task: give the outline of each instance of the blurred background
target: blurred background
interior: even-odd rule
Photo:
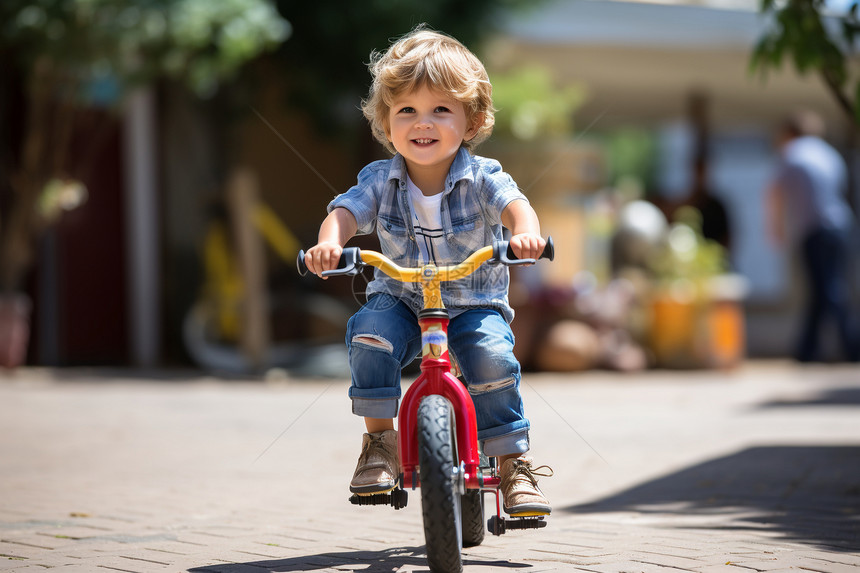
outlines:
[[[458,38],[485,60],[494,88],[498,127],[477,154],[498,158],[526,193],[558,247],[556,262],[515,271],[512,292],[519,357],[528,370],[574,371],[597,368],[627,371],[649,368],[731,368],[747,358],[792,355],[808,290],[794,243],[773,241],[768,234],[767,190],[779,160],[774,134],[786,114],[800,108],[817,111],[826,125],[826,138],[848,163],[849,201],[855,212],[860,200],[858,19],[854,0],[714,0],[636,1],[592,0],[352,1],[184,0],[8,0],[0,6],[0,353],[3,365],[190,367],[225,373],[261,373],[275,368],[304,375],[346,376],[344,324],[362,302],[367,276],[327,281],[298,277],[294,262],[299,248],[313,245],[329,199],[350,187],[364,164],[385,157],[358,110],[369,83],[368,56],[423,21]],[[860,285],[860,242],[854,222],[848,274],[855,309]],[[834,326],[822,330],[823,360],[844,360]],[[374,249],[374,237],[361,237],[353,244]]]

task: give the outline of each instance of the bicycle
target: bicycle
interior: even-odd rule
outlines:
[[[193,362],[204,369],[221,372],[245,374],[276,367],[300,372],[315,368],[321,363],[335,364],[326,357],[346,355],[341,339],[334,333],[351,314],[350,307],[336,298],[310,289],[295,290],[279,282],[276,288],[267,292],[269,302],[263,319],[269,321],[285,315],[291,318],[291,324],[306,324],[309,319],[326,324],[327,331],[310,336],[303,330],[274,333],[265,346],[257,364],[242,346],[243,330],[247,328],[243,323],[249,294],[240,266],[236,242],[231,229],[235,223],[230,219],[241,216],[219,204],[212,207],[203,245],[202,255],[204,282],[198,296],[184,316],[181,331],[185,348]],[[258,200],[249,201],[246,224],[258,233],[265,246],[281,260],[292,262],[302,246],[291,230],[270,206]],[[330,376],[341,376],[343,372],[334,367],[325,372]]]
[[[458,265],[438,268],[431,264],[416,268],[402,268],[380,253],[351,247],[344,249],[337,269],[322,272],[323,277],[343,275],[354,276],[367,266],[373,266],[399,281],[421,283],[424,303],[418,317],[422,340],[421,374],[403,395],[398,419],[401,471],[397,486],[388,493],[350,496],[349,501],[356,505],[390,505],[397,509],[406,507],[409,489],[421,488],[422,511],[428,563],[432,571],[457,572],[462,570],[461,547],[479,545],[484,539],[484,512],[483,493],[490,492],[496,496],[496,514],[487,521],[487,529],[496,536],[510,530],[546,527],[545,515],[528,513],[506,518],[502,516],[499,492],[500,479],[494,458],[490,459],[479,450],[475,407],[465,386],[453,373],[447,342],[448,313],[442,302],[441,283],[466,278],[484,263],[512,265],[535,264],[535,259],[517,259],[507,241],[500,240],[475,252]],[[554,246],[549,236],[540,259],[554,260]],[[304,251],[299,251],[297,263],[299,273],[303,276],[309,272],[304,262]]]

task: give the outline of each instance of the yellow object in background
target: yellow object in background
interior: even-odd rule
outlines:
[[[243,289],[243,284],[225,224],[218,222],[213,222],[208,229],[204,244],[204,261],[206,278],[204,299],[214,306],[218,338],[224,341],[237,341],[240,330],[240,321],[239,306]]]
[[[293,234],[281,221],[272,209],[263,204],[258,204],[254,211],[254,224],[270,245],[283,260],[290,263],[295,260],[297,254],[300,248],[299,241]]]

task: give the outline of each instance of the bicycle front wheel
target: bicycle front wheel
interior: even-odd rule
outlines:
[[[461,551],[463,542],[462,531],[461,497],[458,489],[455,469],[458,467],[454,423],[450,402],[441,396],[431,394],[421,401],[417,414],[420,484],[427,557],[431,572],[458,573],[462,571]]]

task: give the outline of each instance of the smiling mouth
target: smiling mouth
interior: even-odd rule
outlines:
[[[432,143],[436,141],[435,139],[425,138],[422,138],[418,139],[413,139],[412,141],[417,144],[422,145],[427,145]]]

